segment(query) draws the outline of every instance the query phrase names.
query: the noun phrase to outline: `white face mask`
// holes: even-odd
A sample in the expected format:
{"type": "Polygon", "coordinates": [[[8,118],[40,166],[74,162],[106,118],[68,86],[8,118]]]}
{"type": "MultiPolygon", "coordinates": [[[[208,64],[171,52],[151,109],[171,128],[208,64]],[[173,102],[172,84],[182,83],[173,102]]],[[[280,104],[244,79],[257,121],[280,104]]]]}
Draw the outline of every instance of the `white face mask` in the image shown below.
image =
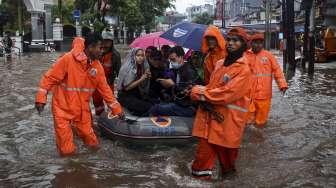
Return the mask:
{"type": "Polygon", "coordinates": [[[179,62],[169,60],[170,64],[170,67],[173,69],[178,69],[184,64],[177,63],[179,62]]]}

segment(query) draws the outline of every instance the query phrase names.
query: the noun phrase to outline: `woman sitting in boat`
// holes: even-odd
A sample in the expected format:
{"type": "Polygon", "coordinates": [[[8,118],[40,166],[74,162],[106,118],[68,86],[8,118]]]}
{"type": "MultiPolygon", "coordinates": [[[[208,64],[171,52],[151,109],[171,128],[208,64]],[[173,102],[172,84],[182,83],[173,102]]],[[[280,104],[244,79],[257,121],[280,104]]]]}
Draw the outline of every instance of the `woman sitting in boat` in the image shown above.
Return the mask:
{"type": "Polygon", "coordinates": [[[149,91],[151,74],[149,69],[149,65],[145,58],[144,49],[136,48],[131,50],[131,51],[127,57],[126,62],[122,66],[119,72],[119,78],[117,82],[118,97],[118,101],[120,102],[122,106],[126,108],[133,114],[139,116],[147,116],[149,110],[153,105],[146,96],[148,96],[149,91]]]}

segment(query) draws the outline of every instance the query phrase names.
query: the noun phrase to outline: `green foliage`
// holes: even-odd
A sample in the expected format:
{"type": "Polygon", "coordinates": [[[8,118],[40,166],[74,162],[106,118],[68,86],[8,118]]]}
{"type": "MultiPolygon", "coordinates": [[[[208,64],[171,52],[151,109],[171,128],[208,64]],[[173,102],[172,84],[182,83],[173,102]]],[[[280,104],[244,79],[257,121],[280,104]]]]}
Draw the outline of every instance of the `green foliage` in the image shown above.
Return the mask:
{"type": "Polygon", "coordinates": [[[12,20],[13,16],[9,9],[9,5],[5,3],[4,3],[0,5],[0,23],[2,26],[7,24],[8,23],[12,20]]]}
{"type": "MultiPolygon", "coordinates": [[[[85,24],[92,23],[100,27],[106,25],[103,21],[102,16],[106,15],[117,16],[119,17],[119,19],[125,22],[127,27],[132,31],[140,31],[144,28],[148,31],[155,26],[155,16],[159,16],[163,14],[168,7],[173,7],[172,2],[175,0],[107,0],[108,4],[112,5],[109,9],[104,12],[98,11],[98,5],[100,5],[101,1],[93,0],[81,1],[83,0],[76,0],[74,4],[76,8],[80,9],[82,13],[81,19],[85,24]]],[[[95,27],[95,31],[96,29],[101,30],[95,27]]]]}
{"type": "Polygon", "coordinates": [[[88,0],[84,1],[80,0],[75,0],[74,5],[75,9],[77,9],[81,11],[81,22],[83,25],[90,26],[90,24],[93,24],[94,30],[99,32],[103,30],[106,26],[102,18],[102,11],[101,13],[98,9],[98,3],[100,3],[100,1],[94,0],[88,0]]]}
{"type": "Polygon", "coordinates": [[[12,31],[13,32],[17,30],[18,30],[18,23],[17,19],[18,7],[18,0],[3,0],[1,5],[0,6],[0,24],[3,29],[12,31]]]}
{"type": "Polygon", "coordinates": [[[197,15],[193,20],[193,22],[200,24],[203,24],[208,25],[213,23],[214,17],[209,15],[208,13],[204,13],[197,15]]]}
{"type": "Polygon", "coordinates": [[[162,16],[166,9],[169,8],[173,7],[172,2],[173,1],[165,0],[140,0],[140,9],[142,10],[144,25],[145,29],[147,33],[151,31],[149,30],[154,27],[155,16],[162,16]]]}
{"type": "MultiPolygon", "coordinates": [[[[125,23],[131,31],[142,30],[142,26],[144,23],[144,17],[142,13],[141,12],[140,5],[140,1],[138,0],[126,0],[127,3],[122,7],[120,7],[120,13],[119,11],[120,19],[124,21],[125,21],[125,23]]],[[[112,14],[113,14],[113,12],[109,12],[112,14]]]]}
{"type": "Polygon", "coordinates": [[[63,20],[63,23],[66,24],[73,24],[74,22],[73,15],[74,5],[73,1],[69,0],[65,1],[62,1],[62,7],[60,7],[57,5],[53,6],[52,9],[53,20],[55,20],[56,17],[61,18],[62,16],[63,20]]]}

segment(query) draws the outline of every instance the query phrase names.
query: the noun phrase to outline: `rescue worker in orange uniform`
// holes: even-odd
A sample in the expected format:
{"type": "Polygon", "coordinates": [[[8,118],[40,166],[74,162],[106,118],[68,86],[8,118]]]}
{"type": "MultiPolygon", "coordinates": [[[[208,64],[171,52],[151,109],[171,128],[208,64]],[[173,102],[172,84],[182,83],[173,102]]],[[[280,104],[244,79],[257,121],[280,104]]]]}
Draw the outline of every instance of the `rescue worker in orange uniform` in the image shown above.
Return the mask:
{"type": "Polygon", "coordinates": [[[205,32],[203,36],[202,43],[202,52],[207,55],[206,56],[204,60],[204,74],[205,84],[208,84],[210,79],[211,74],[214,69],[215,65],[219,60],[224,58],[225,57],[227,53],[225,49],[225,44],[226,46],[225,40],[219,29],[215,26],[209,26],[205,32]]]}
{"type": "Polygon", "coordinates": [[[103,67],[98,60],[101,55],[101,36],[98,34],[89,34],[85,39],[78,37],[73,40],[73,49],[58,59],[56,63],[44,74],[40,82],[39,89],[36,95],[35,107],[40,114],[42,112],[47,101],[47,93],[52,90],[53,95],[52,100],[52,111],[54,119],[54,124],[57,148],[61,156],[72,155],[75,151],[75,147],[73,139],[72,125],[76,130],[79,137],[83,139],[84,143],[91,148],[98,149],[98,141],[92,127],[92,121],[89,103],[92,93],[97,89],[104,99],[108,106],[111,110],[111,114],[123,119],[124,115],[120,105],[114,96],[106,80],[103,67]]]}
{"type": "Polygon", "coordinates": [[[250,66],[252,70],[254,83],[253,84],[252,92],[251,96],[252,100],[249,110],[249,123],[255,123],[255,126],[259,128],[263,128],[267,121],[270,110],[271,105],[272,91],[272,78],[274,77],[281,92],[285,93],[288,88],[287,82],[281,69],[275,57],[268,51],[263,49],[264,42],[264,38],[263,34],[258,33],[251,36],[251,44],[252,48],[248,51],[248,55],[250,60],[250,66]]]}
{"type": "MultiPolygon", "coordinates": [[[[113,34],[110,32],[104,31],[102,32],[103,44],[103,55],[101,59],[100,57],[100,61],[103,66],[105,74],[105,76],[110,87],[112,91],[113,93],[114,91],[114,81],[115,79],[118,75],[121,65],[121,60],[119,52],[114,48],[113,41],[113,34]]],[[[98,91],[95,91],[92,96],[95,109],[95,115],[99,116],[105,109],[105,107],[102,96],[100,95],[98,91]]]]}
{"type": "Polygon", "coordinates": [[[204,86],[198,85],[193,87],[191,91],[191,98],[201,104],[206,104],[209,108],[201,107],[204,105],[199,106],[195,119],[193,129],[193,136],[198,137],[199,139],[195,158],[192,164],[192,175],[197,178],[207,179],[211,179],[212,172],[217,156],[221,166],[221,171],[223,176],[231,174],[235,171],[235,162],[237,158],[240,145],[247,118],[252,76],[245,53],[247,49],[248,36],[244,29],[238,28],[234,28],[229,31],[227,39],[227,49],[228,55],[223,59],[218,61],[212,74],[208,85],[204,86]]]}

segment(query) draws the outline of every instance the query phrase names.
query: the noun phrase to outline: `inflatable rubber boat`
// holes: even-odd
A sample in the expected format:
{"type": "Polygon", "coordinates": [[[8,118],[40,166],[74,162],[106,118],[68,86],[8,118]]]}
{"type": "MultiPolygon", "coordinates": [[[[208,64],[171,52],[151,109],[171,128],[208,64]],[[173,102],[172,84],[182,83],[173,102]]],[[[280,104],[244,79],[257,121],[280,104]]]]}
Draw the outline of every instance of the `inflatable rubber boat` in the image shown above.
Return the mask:
{"type": "Polygon", "coordinates": [[[168,143],[166,144],[175,143],[185,143],[194,140],[192,136],[192,131],[193,117],[180,117],[174,116],[170,117],[164,116],[144,117],[140,117],[132,115],[129,112],[125,111],[126,116],[126,120],[121,120],[117,118],[109,117],[108,113],[103,113],[98,120],[98,126],[102,135],[112,139],[123,140],[123,141],[141,143],[146,143],[150,142],[157,143],[168,143]]]}

